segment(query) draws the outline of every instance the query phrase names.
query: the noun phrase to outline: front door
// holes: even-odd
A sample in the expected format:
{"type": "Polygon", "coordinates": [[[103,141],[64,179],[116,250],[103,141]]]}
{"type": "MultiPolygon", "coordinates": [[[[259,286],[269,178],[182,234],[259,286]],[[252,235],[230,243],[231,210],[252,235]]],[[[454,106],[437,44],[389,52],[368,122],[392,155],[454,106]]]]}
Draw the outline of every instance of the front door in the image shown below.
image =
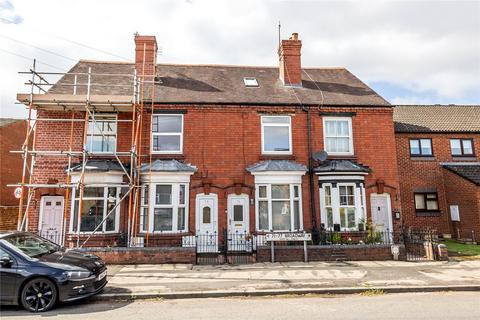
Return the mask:
{"type": "MultiPolygon", "coordinates": [[[[392,222],[390,200],[390,196],[387,194],[372,194],[370,198],[371,200],[371,210],[372,222],[374,226],[376,231],[383,232],[383,233],[392,232],[392,222]]],[[[388,237],[391,238],[391,234],[388,234],[388,237]]]]}
{"type": "Polygon", "coordinates": [[[218,252],[218,199],[216,194],[211,194],[207,195],[203,194],[198,194],[196,200],[196,222],[197,252],[218,252]]]}
{"type": "Polygon", "coordinates": [[[251,250],[250,242],[248,241],[249,235],[249,212],[248,195],[228,195],[228,249],[231,251],[247,251],[251,250]]]}
{"type": "Polygon", "coordinates": [[[49,240],[58,244],[61,244],[61,237],[63,221],[64,205],[64,198],[61,196],[44,196],[41,200],[41,218],[39,228],[41,236],[49,240]]]}

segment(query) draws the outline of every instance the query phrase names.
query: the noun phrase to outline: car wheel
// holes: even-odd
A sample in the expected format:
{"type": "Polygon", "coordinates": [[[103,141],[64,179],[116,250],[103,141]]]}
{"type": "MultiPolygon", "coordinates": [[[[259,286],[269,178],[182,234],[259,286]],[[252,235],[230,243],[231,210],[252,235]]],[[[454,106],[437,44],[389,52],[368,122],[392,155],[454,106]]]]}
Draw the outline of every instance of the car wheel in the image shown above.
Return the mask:
{"type": "Polygon", "coordinates": [[[31,312],[43,312],[51,309],[55,304],[57,297],[57,291],[56,287],[52,281],[48,279],[44,278],[36,278],[27,282],[23,288],[21,295],[21,303],[25,309],[31,312]]]}

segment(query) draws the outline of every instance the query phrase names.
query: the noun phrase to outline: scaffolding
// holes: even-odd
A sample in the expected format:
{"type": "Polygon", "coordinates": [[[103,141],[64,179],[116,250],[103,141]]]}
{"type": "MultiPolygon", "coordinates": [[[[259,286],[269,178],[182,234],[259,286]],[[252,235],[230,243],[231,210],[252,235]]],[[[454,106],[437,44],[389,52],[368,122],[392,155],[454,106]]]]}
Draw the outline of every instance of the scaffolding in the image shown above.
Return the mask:
{"type": "MultiPolygon", "coordinates": [[[[88,128],[93,125],[101,134],[102,138],[106,139],[104,131],[100,128],[96,114],[104,112],[125,113],[131,114],[128,119],[102,120],[114,122],[118,130],[117,123],[126,122],[131,124],[131,144],[128,152],[118,152],[116,147],[109,155],[121,168],[126,179],[116,186],[126,190],[112,208],[104,215],[103,219],[83,241],[80,240],[82,235],[80,224],[76,227],[76,247],[83,247],[122,203],[127,203],[127,246],[130,247],[138,233],[139,201],[141,193],[140,168],[142,164],[142,130],[146,109],[144,102],[144,94],[147,84],[152,86],[151,110],[153,110],[154,79],[156,63],[156,55],[154,59],[154,75],[145,75],[145,58],[146,50],[144,45],[142,74],[137,74],[136,69],[132,74],[104,73],[94,73],[90,66],[87,72],[41,72],[37,70],[35,59],[29,71],[18,73],[30,76],[25,85],[29,86],[30,93],[17,95],[18,104],[26,105],[28,113],[26,134],[21,150],[15,150],[10,152],[21,154],[23,162],[21,182],[8,186],[21,188],[17,227],[18,231],[28,231],[29,211],[36,190],[40,188],[58,188],[65,189],[65,197],[61,231],[60,244],[64,246],[68,232],[67,225],[70,198],[76,201],[72,188],[79,191],[78,210],[78,221],[81,221],[84,192],[84,188],[99,186],[99,184],[86,183],[85,179],[87,162],[98,155],[87,147],[88,128]],[[69,144],[65,150],[40,150],[36,149],[38,124],[42,122],[58,122],[70,125],[69,144]],[[65,182],[57,183],[38,183],[34,182],[35,160],[39,157],[54,157],[65,158],[67,165],[65,182]],[[129,95],[106,95],[92,94],[92,88],[111,87],[132,93],[129,95]],[[70,117],[60,118],[53,118],[34,116],[34,110],[60,111],[66,114],[71,113],[70,117]],[[74,131],[75,123],[83,123],[82,150],[75,150],[74,143],[75,138],[74,131]],[[78,180],[72,183],[72,169],[74,158],[81,163],[75,167],[81,168],[78,180]],[[54,86],[69,88],[70,94],[56,94],[48,90],[54,86]],[[91,80],[97,76],[112,77],[111,83],[96,83],[91,80]],[[74,78],[70,83],[59,82],[53,83],[46,79],[50,77],[68,78],[74,78]],[[120,77],[128,80],[128,85],[113,82],[120,77]],[[83,118],[77,117],[80,112],[85,114],[83,118]],[[78,81],[83,78],[86,82],[78,81]]],[[[73,220],[73,212],[69,213],[73,220]]],[[[150,155],[149,162],[153,161],[150,155]]]]}

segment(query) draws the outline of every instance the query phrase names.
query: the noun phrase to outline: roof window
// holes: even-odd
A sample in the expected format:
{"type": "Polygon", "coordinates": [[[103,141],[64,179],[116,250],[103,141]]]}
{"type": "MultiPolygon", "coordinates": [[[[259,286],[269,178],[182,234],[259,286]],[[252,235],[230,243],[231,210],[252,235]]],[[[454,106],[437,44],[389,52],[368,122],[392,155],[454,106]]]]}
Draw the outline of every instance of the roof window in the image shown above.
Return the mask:
{"type": "Polygon", "coordinates": [[[246,87],[258,87],[259,85],[257,79],[253,77],[244,77],[244,83],[246,87]]]}

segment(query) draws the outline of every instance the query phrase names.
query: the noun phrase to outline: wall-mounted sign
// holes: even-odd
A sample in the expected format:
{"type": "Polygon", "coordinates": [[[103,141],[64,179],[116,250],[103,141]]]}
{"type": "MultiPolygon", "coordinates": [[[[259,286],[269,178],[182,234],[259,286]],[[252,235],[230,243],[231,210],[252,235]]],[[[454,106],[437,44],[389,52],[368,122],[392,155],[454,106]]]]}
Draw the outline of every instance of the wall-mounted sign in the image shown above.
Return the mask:
{"type": "Polygon", "coordinates": [[[15,198],[20,199],[22,195],[22,189],[21,187],[17,187],[16,189],[15,187],[14,194],[15,198]]]}
{"type": "Polygon", "coordinates": [[[297,232],[283,232],[281,233],[269,233],[265,235],[265,240],[269,242],[274,241],[310,241],[312,237],[311,238],[311,233],[297,232]]]}
{"type": "Polygon", "coordinates": [[[458,205],[450,205],[451,220],[454,221],[460,221],[459,210],[459,209],[458,205]]]}

